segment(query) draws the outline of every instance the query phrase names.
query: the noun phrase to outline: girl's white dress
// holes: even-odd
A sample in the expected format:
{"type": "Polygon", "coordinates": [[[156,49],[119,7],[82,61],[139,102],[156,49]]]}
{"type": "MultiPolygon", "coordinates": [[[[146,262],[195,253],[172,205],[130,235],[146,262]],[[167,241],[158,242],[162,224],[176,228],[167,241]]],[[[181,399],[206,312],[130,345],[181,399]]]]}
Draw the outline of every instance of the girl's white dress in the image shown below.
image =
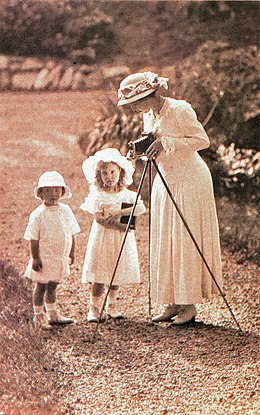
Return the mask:
{"type": "MultiPolygon", "coordinates": [[[[122,244],[126,232],[108,228],[97,223],[95,218],[89,235],[82,275],[82,282],[94,282],[98,283],[109,284],[111,280],[122,244]]],[[[128,203],[134,203],[136,199],[136,193],[125,188],[119,192],[113,193],[100,192],[94,187],[92,187],[90,193],[83,204],[79,207],[83,210],[93,214],[104,211],[105,216],[120,209],[123,202],[128,203]]],[[[128,232],[123,250],[113,282],[113,285],[126,285],[132,283],[140,283],[140,273],[137,248],[134,231],[132,230],[128,232]]],[[[142,214],[146,210],[142,200],[139,197],[135,211],[135,216],[142,214]]]]}
{"type": "Polygon", "coordinates": [[[69,256],[72,244],[72,236],[80,232],[80,228],[74,215],[71,209],[68,205],[59,202],[57,206],[46,207],[43,203],[39,206],[31,213],[28,225],[25,232],[24,237],[27,240],[39,240],[39,247],[40,257],[42,261],[43,267],[41,271],[37,272],[32,269],[32,259],[31,257],[24,275],[36,282],[45,283],[51,281],[60,283],[62,279],[70,274],[69,261],[69,256]]]}
{"type": "MultiPolygon", "coordinates": [[[[197,151],[209,147],[209,140],[207,134],[197,119],[195,112],[189,104],[185,101],[166,98],[161,113],[157,116],[153,129],[161,140],[164,150],[157,159],[158,165],[172,193],[174,198],[206,259],[220,286],[222,285],[221,260],[218,225],[211,174],[207,166],[200,156],[197,151]]],[[[193,304],[202,302],[202,298],[210,298],[213,293],[217,294],[218,290],[183,224],[160,178],[157,173],[154,181],[152,190],[151,231],[151,291],[153,301],[157,304],[193,304]]]]}

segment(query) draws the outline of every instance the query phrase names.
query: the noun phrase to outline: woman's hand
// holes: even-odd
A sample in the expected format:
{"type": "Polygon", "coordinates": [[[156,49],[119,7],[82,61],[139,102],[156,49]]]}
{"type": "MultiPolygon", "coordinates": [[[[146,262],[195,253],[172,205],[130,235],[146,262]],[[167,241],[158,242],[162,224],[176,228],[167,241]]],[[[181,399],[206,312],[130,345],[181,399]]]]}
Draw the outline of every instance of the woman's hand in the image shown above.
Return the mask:
{"type": "Polygon", "coordinates": [[[145,155],[147,156],[149,160],[155,159],[159,156],[163,149],[163,147],[159,138],[157,138],[148,148],[146,151],[145,155]]]}

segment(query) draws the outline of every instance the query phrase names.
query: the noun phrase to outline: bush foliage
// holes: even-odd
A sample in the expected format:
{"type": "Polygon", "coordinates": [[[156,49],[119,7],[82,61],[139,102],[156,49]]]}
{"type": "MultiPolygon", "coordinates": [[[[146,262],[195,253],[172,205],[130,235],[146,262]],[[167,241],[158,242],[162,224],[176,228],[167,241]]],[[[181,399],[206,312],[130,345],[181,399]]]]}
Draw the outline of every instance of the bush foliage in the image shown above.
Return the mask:
{"type": "Polygon", "coordinates": [[[2,0],[0,4],[0,53],[23,55],[26,56],[41,55],[67,57],[75,50],[84,49],[90,47],[94,49],[98,58],[101,52],[109,53],[112,33],[110,27],[112,19],[99,9],[95,7],[95,3],[82,0],[2,0]]]}
{"type": "Polygon", "coordinates": [[[255,46],[235,49],[227,43],[210,41],[205,43],[192,55],[177,66],[174,87],[174,95],[180,98],[185,97],[193,106],[198,114],[199,118],[205,125],[213,143],[217,146],[223,144],[229,146],[233,141],[237,147],[259,149],[259,114],[256,96],[259,84],[258,71],[259,52],[255,46]]]}

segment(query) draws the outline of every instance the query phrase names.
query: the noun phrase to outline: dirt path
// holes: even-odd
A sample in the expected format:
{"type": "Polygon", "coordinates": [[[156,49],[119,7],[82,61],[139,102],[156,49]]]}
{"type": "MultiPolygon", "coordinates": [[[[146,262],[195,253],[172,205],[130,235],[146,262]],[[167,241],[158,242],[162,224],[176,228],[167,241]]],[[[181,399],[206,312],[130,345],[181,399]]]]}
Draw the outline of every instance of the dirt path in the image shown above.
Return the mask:
{"type": "MultiPolygon", "coordinates": [[[[50,334],[44,336],[44,341],[52,357],[46,370],[57,380],[56,398],[59,402],[55,409],[60,413],[82,415],[163,415],[214,414],[218,415],[241,414],[257,415],[259,408],[258,355],[259,341],[257,323],[257,270],[254,264],[239,265],[223,250],[223,259],[226,295],[243,329],[242,333],[238,332],[222,299],[217,298],[198,307],[197,322],[186,328],[167,328],[167,324],[151,325],[148,318],[147,283],[148,276],[147,215],[143,217],[136,233],[138,243],[143,283],[138,288],[127,288],[120,292],[120,308],[127,318],[117,324],[110,322],[101,324],[94,343],[90,341],[95,327],[85,322],[89,299],[89,287],[82,287],[80,277],[90,223],[79,208],[88,190],[81,170],[83,156],[76,145],[78,134],[88,125],[92,125],[102,105],[102,95],[98,92],[85,93],[38,94],[2,94],[0,110],[1,122],[0,132],[1,154],[1,257],[9,261],[22,275],[28,260],[28,246],[23,237],[29,214],[37,205],[32,196],[32,190],[37,183],[38,177],[44,170],[57,169],[63,174],[73,193],[73,197],[69,202],[83,230],[77,240],[77,264],[73,267],[70,279],[59,288],[58,299],[61,309],[78,321],[75,325],[61,329],[56,329],[50,334]]],[[[49,415],[56,413],[54,408],[49,415]]]]}

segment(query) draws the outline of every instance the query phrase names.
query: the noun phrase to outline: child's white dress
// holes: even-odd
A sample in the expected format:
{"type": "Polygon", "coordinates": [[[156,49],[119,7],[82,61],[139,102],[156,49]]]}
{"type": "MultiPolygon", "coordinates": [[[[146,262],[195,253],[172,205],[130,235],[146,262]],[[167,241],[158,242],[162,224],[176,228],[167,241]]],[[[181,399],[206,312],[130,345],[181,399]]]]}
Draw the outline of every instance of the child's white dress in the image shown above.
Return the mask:
{"type": "Polygon", "coordinates": [[[41,271],[37,272],[32,269],[32,259],[31,257],[24,275],[36,282],[45,283],[51,281],[60,283],[62,279],[70,274],[69,261],[69,256],[72,244],[72,236],[80,232],[80,228],[74,215],[70,207],[60,202],[57,206],[48,207],[42,204],[35,209],[31,214],[24,236],[25,240],[39,240],[39,247],[40,257],[42,261],[43,267],[41,271]]]}
{"type": "MultiPolygon", "coordinates": [[[[94,219],[89,236],[84,264],[82,274],[82,282],[93,282],[106,284],[110,283],[125,234],[119,230],[107,228],[97,223],[94,219]]],[[[93,187],[89,195],[81,206],[81,209],[93,214],[104,211],[105,215],[120,210],[122,202],[129,203],[134,203],[136,199],[136,193],[126,188],[119,192],[112,194],[98,191],[93,187]]],[[[113,285],[126,285],[132,283],[140,283],[140,272],[138,260],[138,255],[134,231],[130,230],[127,235],[123,251],[120,259],[115,277],[113,281],[113,285]]],[[[142,200],[139,197],[136,208],[139,215],[145,212],[145,207],[142,200]]]]}

